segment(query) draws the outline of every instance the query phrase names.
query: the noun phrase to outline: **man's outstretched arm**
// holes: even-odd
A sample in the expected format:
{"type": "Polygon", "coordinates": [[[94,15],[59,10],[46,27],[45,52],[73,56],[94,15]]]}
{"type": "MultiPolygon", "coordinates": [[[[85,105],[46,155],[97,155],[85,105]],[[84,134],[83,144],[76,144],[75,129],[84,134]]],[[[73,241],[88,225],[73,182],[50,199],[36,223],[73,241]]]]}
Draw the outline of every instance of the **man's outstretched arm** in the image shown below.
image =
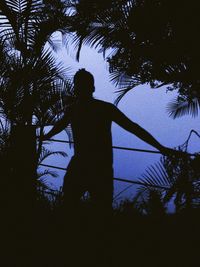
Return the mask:
{"type": "Polygon", "coordinates": [[[64,114],[63,118],[56,122],[52,129],[46,134],[42,136],[43,141],[44,140],[47,140],[51,138],[53,136],[57,134],[65,129],[69,123],[69,117],[65,115],[64,114]]]}
{"type": "Polygon", "coordinates": [[[149,144],[159,150],[161,153],[166,154],[167,154],[173,151],[174,150],[168,149],[170,148],[165,147],[158,142],[151,134],[136,123],[132,121],[127,117],[118,109],[115,107],[113,107],[113,121],[126,130],[132,133],[145,142],[149,144]]]}

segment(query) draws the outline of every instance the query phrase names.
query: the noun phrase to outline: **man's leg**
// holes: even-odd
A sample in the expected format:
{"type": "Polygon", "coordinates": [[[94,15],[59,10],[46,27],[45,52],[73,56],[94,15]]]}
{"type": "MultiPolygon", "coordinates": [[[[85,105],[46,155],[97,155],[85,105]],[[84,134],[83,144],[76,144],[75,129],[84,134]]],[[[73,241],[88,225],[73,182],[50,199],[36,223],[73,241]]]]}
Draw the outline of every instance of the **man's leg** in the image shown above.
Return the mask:
{"type": "Polygon", "coordinates": [[[112,206],[113,196],[113,182],[112,177],[106,177],[109,179],[102,179],[104,182],[95,185],[91,193],[92,202],[93,208],[93,227],[92,225],[93,233],[93,242],[95,245],[96,251],[94,251],[94,256],[96,257],[95,264],[99,261],[99,266],[111,266],[112,262],[111,248],[112,246],[112,206]]]}
{"type": "Polygon", "coordinates": [[[82,221],[82,210],[81,203],[80,199],[84,192],[84,188],[77,181],[78,177],[73,174],[68,172],[65,177],[65,181],[63,190],[64,194],[63,212],[64,218],[63,223],[63,230],[65,243],[66,255],[66,266],[79,266],[79,262],[81,265],[80,266],[84,265],[84,251],[82,248],[83,243],[81,242],[84,240],[82,230],[83,232],[82,221]]]}
{"type": "Polygon", "coordinates": [[[81,183],[81,178],[80,167],[75,157],[72,157],[72,158],[68,166],[66,174],[64,178],[63,188],[64,198],[64,208],[66,212],[72,213],[76,212],[79,207],[80,203],[80,199],[84,191],[83,187],[81,183]]]}
{"type": "Polygon", "coordinates": [[[72,216],[73,218],[76,214],[77,215],[80,210],[80,199],[84,192],[84,187],[77,182],[78,177],[77,177],[71,173],[70,174],[70,175],[67,173],[64,179],[65,179],[65,181],[63,189],[64,196],[63,197],[63,202],[64,212],[71,217],[72,216]]]}
{"type": "Polygon", "coordinates": [[[108,177],[107,181],[106,179],[101,182],[98,183],[100,184],[95,184],[94,188],[91,191],[91,197],[93,208],[94,213],[98,219],[97,221],[100,221],[102,224],[107,225],[112,218],[112,212],[113,192],[113,180],[110,178],[112,177],[108,177]]]}

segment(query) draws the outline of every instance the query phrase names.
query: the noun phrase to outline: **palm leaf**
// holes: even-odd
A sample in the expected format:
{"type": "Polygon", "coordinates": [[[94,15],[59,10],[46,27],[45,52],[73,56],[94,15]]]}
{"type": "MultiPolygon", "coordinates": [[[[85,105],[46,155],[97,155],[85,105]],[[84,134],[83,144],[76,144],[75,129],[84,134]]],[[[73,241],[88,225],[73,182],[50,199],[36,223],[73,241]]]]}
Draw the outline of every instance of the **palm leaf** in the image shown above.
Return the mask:
{"type": "Polygon", "coordinates": [[[126,17],[130,11],[129,5],[123,5],[126,1],[117,1],[114,6],[112,2],[104,3],[91,3],[91,1],[85,0],[81,0],[76,6],[76,15],[73,16],[72,27],[76,33],[73,40],[75,45],[78,50],[78,56],[80,53],[80,49],[83,43],[92,47],[103,49],[104,51],[111,48],[118,49],[122,39],[127,39],[127,35],[125,30],[127,19],[126,21],[126,17]]]}
{"type": "Polygon", "coordinates": [[[143,185],[138,187],[136,196],[134,197],[134,201],[139,208],[144,208],[144,206],[146,207],[149,197],[151,191],[156,191],[160,194],[162,195],[162,201],[165,193],[169,191],[169,189],[173,186],[174,182],[168,174],[166,170],[162,160],[161,161],[147,168],[145,172],[139,180],[139,182],[143,182],[143,185]]]}
{"type": "Polygon", "coordinates": [[[147,184],[148,187],[152,187],[152,188],[157,186],[162,188],[163,186],[163,190],[166,190],[170,188],[172,184],[172,182],[165,168],[162,163],[163,162],[159,162],[154,165],[152,165],[145,170],[147,171],[143,174],[141,179],[139,180],[142,182],[146,184],[147,184]]]}
{"type": "Polygon", "coordinates": [[[65,157],[68,155],[63,151],[51,151],[43,147],[42,150],[42,151],[39,158],[38,165],[39,165],[45,160],[49,157],[55,155],[53,156],[58,155],[59,155],[63,157],[65,157]]]}
{"type": "Polygon", "coordinates": [[[190,100],[189,100],[182,98],[177,98],[169,103],[167,107],[167,111],[169,115],[170,116],[174,119],[181,117],[185,115],[190,115],[193,117],[197,117],[200,107],[200,99],[198,98],[194,98],[190,100]]]}
{"type": "Polygon", "coordinates": [[[45,171],[37,171],[37,179],[42,179],[44,182],[44,178],[46,178],[46,176],[50,176],[54,178],[57,178],[58,176],[58,174],[54,171],[47,169],[43,170],[45,171]]]}

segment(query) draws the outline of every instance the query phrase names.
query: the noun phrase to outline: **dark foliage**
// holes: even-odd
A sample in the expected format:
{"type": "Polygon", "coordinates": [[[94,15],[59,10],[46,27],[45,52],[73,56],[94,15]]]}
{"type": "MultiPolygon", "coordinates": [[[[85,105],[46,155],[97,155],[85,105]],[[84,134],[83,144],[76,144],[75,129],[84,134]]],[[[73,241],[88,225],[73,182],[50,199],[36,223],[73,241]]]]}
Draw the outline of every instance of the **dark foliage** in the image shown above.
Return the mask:
{"type": "MultiPolygon", "coordinates": [[[[199,161],[200,157],[199,153],[191,155],[187,154],[178,157],[174,155],[162,156],[159,162],[147,168],[145,172],[139,181],[143,182],[143,186],[140,186],[134,200],[135,205],[142,213],[147,214],[151,214],[153,209],[157,206],[164,211],[168,204],[173,202],[177,212],[190,211],[194,209],[199,208],[200,200],[200,192],[199,188],[200,176],[200,168],[199,161]],[[153,205],[153,201],[155,202],[153,205]]],[[[179,150],[184,152],[188,152],[188,148],[189,142],[193,133],[199,137],[199,135],[196,131],[192,130],[190,133],[188,138],[185,143],[178,148],[179,150]]],[[[160,209],[160,215],[162,213],[160,209]]]]}
{"type": "MultiPolygon", "coordinates": [[[[53,51],[57,48],[52,39],[53,33],[62,29],[66,33],[69,26],[68,17],[66,14],[67,5],[59,1],[45,1],[35,0],[31,1],[23,0],[14,1],[6,0],[0,2],[0,59],[1,61],[0,74],[1,79],[0,84],[0,116],[2,127],[7,127],[7,135],[10,136],[14,127],[22,125],[36,125],[38,130],[38,136],[42,135],[45,126],[51,125],[61,117],[66,106],[72,101],[71,94],[71,90],[72,86],[68,74],[68,69],[64,68],[53,56],[53,51]]],[[[40,140],[37,147],[37,160],[39,163],[43,149],[43,144],[40,140]]],[[[5,143],[8,138],[2,133],[0,138],[5,143]]],[[[54,174],[46,170],[45,174],[54,174]]],[[[43,173],[39,172],[38,175],[40,178],[43,173]]],[[[30,144],[35,141],[30,140],[30,144]]]]}
{"type": "Polygon", "coordinates": [[[79,45],[78,56],[80,52],[80,48],[82,44],[88,44],[95,47],[104,52],[108,49],[112,49],[111,55],[107,59],[110,67],[111,77],[121,88],[119,100],[126,92],[138,85],[148,83],[153,88],[158,88],[166,84],[170,90],[177,89],[180,97],[176,100],[178,107],[170,105],[170,114],[177,118],[177,114],[183,115],[186,109],[179,112],[184,98],[184,107],[189,104],[188,111],[195,115],[199,108],[199,102],[200,94],[199,86],[200,82],[199,77],[199,39],[197,35],[199,24],[198,1],[171,1],[160,0],[150,1],[146,0],[130,1],[125,0],[111,1],[97,1],[81,0],[76,2],[76,15],[74,15],[74,29],[77,34],[75,38],[76,44],[79,45]]]}
{"type": "Polygon", "coordinates": [[[10,222],[5,226],[1,240],[3,242],[1,262],[3,266],[20,266],[28,264],[31,267],[36,265],[40,267],[45,266],[53,267],[56,266],[92,266],[96,267],[101,266],[127,266],[131,265],[144,266],[169,266],[173,267],[182,266],[198,266],[199,234],[198,230],[200,219],[199,212],[195,212],[189,216],[186,214],[172,215],[168,215],[164,218],[140,215],[131,208],[131,203],[126,203],[119,209],[115,210],[112,221],[107,222],[107,228],[103,228],[99,222],[94,225],[95,219],[91,213],[87,213],[88,206],[86,205],[80,214],[78,221],[74,221],[72,226],[70,223],[70,218],[68,212],[58,209],[52,209],[44,202],[38,209],[31,221],[25,216],[25,222],[16,225],[12,217],[10,222]],[[12,253],[12,257],[8,256],[12,253]]]}

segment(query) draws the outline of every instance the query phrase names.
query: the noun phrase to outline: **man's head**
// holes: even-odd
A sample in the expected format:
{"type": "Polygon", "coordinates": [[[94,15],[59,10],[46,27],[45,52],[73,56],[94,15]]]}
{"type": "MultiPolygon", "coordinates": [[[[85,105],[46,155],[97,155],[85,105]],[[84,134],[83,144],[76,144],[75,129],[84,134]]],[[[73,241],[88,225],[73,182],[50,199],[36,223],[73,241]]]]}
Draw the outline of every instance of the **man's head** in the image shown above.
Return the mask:
{"type": "Polygon", "coordinates": [[[74,76],[74,94],[78,97],[91,97],[95,89],[94,82],[94,78],[92,74],[84,69],[80,69],[79,72],[78,70],[74,76]]]}

